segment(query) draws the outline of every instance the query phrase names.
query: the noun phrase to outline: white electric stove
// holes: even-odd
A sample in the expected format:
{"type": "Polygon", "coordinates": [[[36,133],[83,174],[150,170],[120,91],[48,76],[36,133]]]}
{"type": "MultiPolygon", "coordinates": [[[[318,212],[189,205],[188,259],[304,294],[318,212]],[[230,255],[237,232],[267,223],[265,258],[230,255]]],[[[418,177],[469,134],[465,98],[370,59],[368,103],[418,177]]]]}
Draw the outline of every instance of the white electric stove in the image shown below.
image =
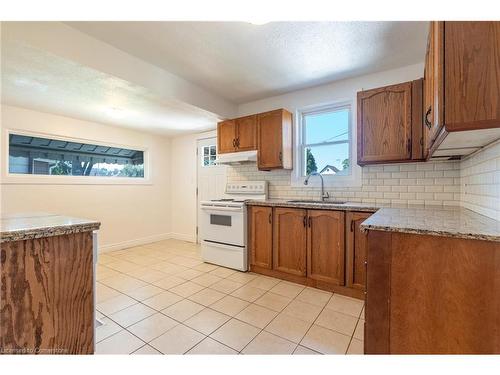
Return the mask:
{"type": "Polygon", "coordinates": [[[243,271],[247,271],[248,267],[247,262],[247,218],[245,201],[251,199],[266,199],[268,190],[267,181],[248,181],[250,182],[232,183],[228,183],[225,190],[226,198],[200,202],[201,211],[200,226],[201,249],[203,261],[243,271]]]}

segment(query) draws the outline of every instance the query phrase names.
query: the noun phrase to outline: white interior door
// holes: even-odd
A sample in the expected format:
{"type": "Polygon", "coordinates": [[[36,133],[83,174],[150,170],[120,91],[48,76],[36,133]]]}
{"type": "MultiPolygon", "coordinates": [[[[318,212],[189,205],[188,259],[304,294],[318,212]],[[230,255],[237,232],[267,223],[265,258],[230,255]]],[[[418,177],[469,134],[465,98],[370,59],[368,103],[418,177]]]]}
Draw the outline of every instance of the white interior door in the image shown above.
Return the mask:
{"type": "MultiPolygon", "coordinates": [[[[214,163],[217,152],[217,141],[216,136],[212,138],[200,139],[197,143],[198,154],[197,161],[197,218],[198,216],[197,225],[199,226],[201,215],[199,202],[205,200],[217,199],[225,196],[226,174],[227,165],[215,165],[214,163]]],[[[199,238],[196,239],[199,243],[199,238]]]]}

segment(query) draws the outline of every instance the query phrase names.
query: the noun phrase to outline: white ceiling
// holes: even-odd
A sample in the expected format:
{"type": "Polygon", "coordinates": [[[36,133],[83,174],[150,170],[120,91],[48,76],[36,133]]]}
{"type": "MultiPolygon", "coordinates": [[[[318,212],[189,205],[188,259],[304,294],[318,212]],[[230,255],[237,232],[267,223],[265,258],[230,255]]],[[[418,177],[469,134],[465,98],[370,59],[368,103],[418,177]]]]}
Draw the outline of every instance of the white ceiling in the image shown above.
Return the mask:
{"type": "Polygon", "coordinates": [[[98,122],[144,130],[166,135],[174,135],[188,131],[201,131],[214,128],[217,121],[217,115],[177,101],[164,99],[152,94],[151,91],[122,79],[101,72],[21,43],[3,40],[2,45],[2,103],[98,122]]]}
{"type": "Polygon", "coordinates": [[[274,22],[258,26],[241,22],[69,22],[68,25],[88,34],[150,63],[165,69],[236,103],[242,103],[358,75],[370,73],[422,62],[424,58],[428,22],[274,22]]]}

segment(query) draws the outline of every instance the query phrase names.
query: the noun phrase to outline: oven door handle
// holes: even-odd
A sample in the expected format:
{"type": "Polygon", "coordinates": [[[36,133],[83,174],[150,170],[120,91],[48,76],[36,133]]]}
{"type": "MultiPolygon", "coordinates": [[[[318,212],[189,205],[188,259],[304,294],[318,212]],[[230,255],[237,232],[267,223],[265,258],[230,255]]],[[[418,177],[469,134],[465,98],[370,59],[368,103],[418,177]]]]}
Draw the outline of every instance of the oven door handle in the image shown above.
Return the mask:
{"type": "Polygon", "coordinates": [[[211,206],[201,206],[201,209],[206,210],[218,211],[235,212],[242,211],[242,208],[238,207],[229,207],[211,206]]]}

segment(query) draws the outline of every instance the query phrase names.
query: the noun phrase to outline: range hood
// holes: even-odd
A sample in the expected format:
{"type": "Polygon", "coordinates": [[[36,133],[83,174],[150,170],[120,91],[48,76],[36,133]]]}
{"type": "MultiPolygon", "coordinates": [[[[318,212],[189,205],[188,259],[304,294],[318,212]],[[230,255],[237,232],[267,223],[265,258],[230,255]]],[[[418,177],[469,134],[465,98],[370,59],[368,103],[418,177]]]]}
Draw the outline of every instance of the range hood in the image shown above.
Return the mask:
{"type": "Polygon", "coordinates": [[[257,150],[247,151],[229,153],[217,154],[216,164],[240,164],[250,162],[257,162],[257,150]]]}

